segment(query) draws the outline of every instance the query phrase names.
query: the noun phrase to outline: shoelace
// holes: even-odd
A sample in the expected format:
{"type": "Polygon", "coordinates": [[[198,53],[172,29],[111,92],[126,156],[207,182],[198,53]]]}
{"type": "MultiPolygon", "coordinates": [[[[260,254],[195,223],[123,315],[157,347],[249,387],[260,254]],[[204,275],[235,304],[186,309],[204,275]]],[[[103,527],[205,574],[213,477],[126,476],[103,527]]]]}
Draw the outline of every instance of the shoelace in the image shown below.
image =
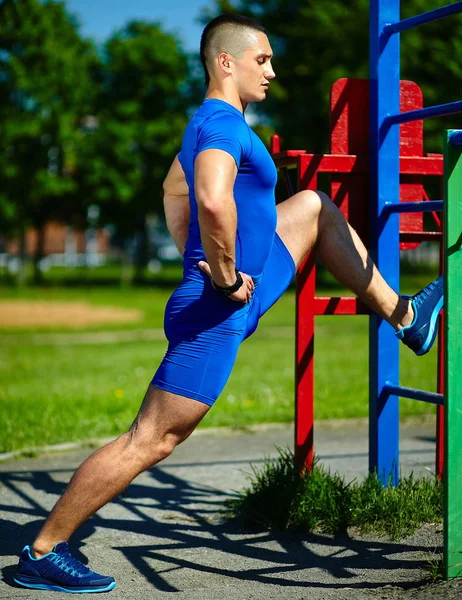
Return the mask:
{"type": "Polygon", "coordinates": [[[66,572],[71,573],[76,576],[82,576],[88,574],[91,570],[71,555],[69,551],[66,553],[56,555],[56,557],[53,561],[57,566],[65,570],[66,572]]]}
{"type": "Polygon", "coordinates": [[[417,295],[414,297],[414,301],[417,308],[419,307],[430,294],[436,286],[436,282],[432,282],[417,295]]]}

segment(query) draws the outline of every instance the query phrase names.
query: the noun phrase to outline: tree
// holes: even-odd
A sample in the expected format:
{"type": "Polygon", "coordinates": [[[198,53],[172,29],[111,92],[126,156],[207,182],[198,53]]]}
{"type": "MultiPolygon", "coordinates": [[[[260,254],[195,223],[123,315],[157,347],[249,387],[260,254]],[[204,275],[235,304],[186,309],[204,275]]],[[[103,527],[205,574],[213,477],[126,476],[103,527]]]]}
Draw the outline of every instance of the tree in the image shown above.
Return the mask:
{"type": "MultiPolygon", "coordinates": [[[[204,23],[217,14],[234,12],[253,17],[268,29],[275,56],[273,63],[277,74],[266,100],[258,109],[269,119],[276,131],[283,136],[286,148],[306,148],[313,152],[324,152],[328,150],[329,122],[329,92],[331,84],[339,77],[368,77],[369,33],[369,0],[324,0],[320,3],[309,0],[216,0],[216,8],[204,14],[204,23]]],[[[459,99],[460,89],[455,83],[462,78],[462,16],[458,15],[403,33],[401,39],[401,77],[415,80],[422,88],[426,105],[443,103],[459,99]]],[[[402,19],[447,4],[447,0],[409,0],[402,3],[402,19]]],[[[431,120],[426,125],[427,151],[441,151],[442,120],[431,120]]],[[[445,126],[457,122],[457,117],[449,117],[444,122],[445,126]]]]}
{"type": "Polygon", "coordinates": [[[39,241],[35,258],[35,280],[40,281],[39,261],[43,253],[43,234],[45,222],[52,217],[69,217],[72,211],[75,194],[75,181],[72,175],[76,136],[80,119],[91,110],[95,92],[93,74],[98,68],[98,59],[93,44],[80,38],[77,24],[69,15],[61,2],[30,0],[4,0],[0,7],[0,151],[2,158],[0,162],[0,216],[4,233],[20,232],[23,240],[26,224],[37,228],[39,241]]]}
{"type": "Polygon", "coordinates": [[[79,149],[78,177],[88,199],[101,205],[101,222],[116,224],[118,235],[127,240],[132,238],[134,231],[137,251],[137,263],[140,273],[147,257],[146,214],[162,212],[162,184],[172,160],[180,148],[181,138],[186,124],[188,61],[175,37],[163,32],[157,23],[131,22],[105,44],[105,79],[97,113],[97,126],[92,132],[81,135],[79,149]]]}

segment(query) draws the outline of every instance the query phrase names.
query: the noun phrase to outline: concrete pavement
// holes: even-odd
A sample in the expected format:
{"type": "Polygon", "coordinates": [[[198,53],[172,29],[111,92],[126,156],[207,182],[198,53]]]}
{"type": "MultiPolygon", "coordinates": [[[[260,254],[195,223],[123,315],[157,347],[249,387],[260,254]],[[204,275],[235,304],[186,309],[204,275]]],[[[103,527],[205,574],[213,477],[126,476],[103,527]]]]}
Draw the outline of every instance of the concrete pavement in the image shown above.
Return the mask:
{"type": "MultiPolygon", "coordinates": [[[[272,598],[316,599],[345,598],[398,598],[417,593],[428,558],[435,549],[440,551],[442,542],[441,526],[428,526],[408,539],[398,542],[366,536],[288,535],[241,530],[237,524],[224,521],[220,513],[224,501],[246,485],[251,462],[257,467],[266,456],[275,456],[277,446],[292,447],[293,429],[291,425],[255,427],[250,431],[204,430],[197,432],[160,465],[139,476],[121,496],[103,509],[77,532],[70,542],[75,555],[97,571],[115,576],[118,585],[110,594],[109,598],[154,599],[167,598],[173,591],[180,599],[193,600],[272,598]]],[[[12,581],[18,553],[25,544],[30,542],[77,466],[92,451],[88,448],[79,448],[67,452],[0,462],[0,510],[1,566],[0,600],[17,598],[51,600],[60,596],[55,592],[32,591],[16,587],[12,581]]],[[[367,423],[363,421],[317,422],[315,433],[316,452],[322,463],[351,480],[367,473],[367,423]]],[[[428,420],[410,422],[401,427],[401,472],[434,470],[435,424],[428,420]]]]}

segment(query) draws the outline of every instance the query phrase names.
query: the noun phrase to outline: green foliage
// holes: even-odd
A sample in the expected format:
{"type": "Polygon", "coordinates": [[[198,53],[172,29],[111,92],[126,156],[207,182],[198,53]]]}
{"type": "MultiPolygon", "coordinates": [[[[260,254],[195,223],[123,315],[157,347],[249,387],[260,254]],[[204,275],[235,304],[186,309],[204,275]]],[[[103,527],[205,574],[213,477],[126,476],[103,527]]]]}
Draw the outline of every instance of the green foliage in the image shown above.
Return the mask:
{"type": "Polygon", "coordinates": [[[21,235],[21,252],[24,253],[24,234],[26,226],[34,226],[38,232],[38,242],[35,254],[35,281],[42,279],[37,263],[43,254],[43,232],[46,221],[53,218],[69,220],[75,210],[76,184],[72,175],[77,131],[80,119],[91,107],[94,96],[92,72],[99,64],[93,44],[80,38],[76,24],[66,12],[63,3],[34,0],[5,0],[0,7],[0,191],[0,233],[21,235]]]}
{"type": "Polygon", "coordinates": [[[172,36],[162,32],[159,25],[133,22],[113,36],[105,45],[104,84],[101,90],[96,113],[97,128],[82,135],[79,146],[78,177],[86,196],[99,203],[102,208],[101,221],[116,223],[120,232],[127,234],[133,232],[138,223],[144,228],[144,217],[147,212],[161,212],[162,183],[174,156],[179,150],[186,121],[186,102],[184,90],[187,74],[187,60],[178,43],[172,36]]]}
{"type": "MultiPolygon", "coordinates": [[[[369,34],[369,0],[353,0],[347,3],[340,0],[324,0],[318,3],[307,0],[216,0],[216,9],[204,13],[204,21],[220,13],[236,12],[253,17],[268,29],[275,56],[273,63],[277,77],[272,83],[267,99],[259,109],[269,117],[276,130],[283,138],[285,148],[306,148],[314,152],[328,152],[329,126],[329,91],[333,82],[340,77],[368,78],[369,34]]],[[[457,83],[462,78],[462,64],[459,58],[462,52],[462,15],[458,15],[403,33],[401,37],[401,79],[413,79],[423,88],[425,105],[444,103],[459,99],[461,90],[457,83]]],[[[428,138],[427,151],[441,152],[440,129],[460,123],[460,117],[452,116],[445,119],[431,119],[426,126],[428,138]]],[[[447,4],[447,0],[409,0],[402,3],[402,19],[447,4]]]]}
{"type": "Polygon", "coordinates": [[[66,11],[64,3],[51,0],[5,0],[0,7],[0,233],[16,235],[32,224],[39,232],[36,265],[42,253],[40,233],[47,221],[54,218],[80,226],[86,224],[86,212],[90,204],[100,204],[100,224],[113,223],[123,237],[138,235],[140,252],[146,250],[145,214],[161,212],[162,182],[179,147],[185,125],[189,91],[186,84],[189,66],[187,58],[175,38],[163,32],[158,24],[131,22],[108,41],[100,58],[92,43],[80,37],[77,24],[66,11]]]}
{"type": "Polygon", "coordinates": [[[379,535],[389,535],[393,540],[410,535],[422,525],[441,521],[443,509],[443,491],[441,482],[437,477],[417,479],[412,476],[400,479],[398,486],[383,487],[375,474],[369,474],[364,481],[347,483],[337,474],[333,475],[316,462],[311,472],[305,471],[300,473],[291,451],[278,448],[279,456],[274,459],[267,459],[261,468],[253,468],[249,476],[250,486],[228,503],[230,511],[247,525],[262,527],[266,529],[317,531],[329,533],[346,532],[348,527],[357,527],[363,534],[372,531],[379,535]]]}
{"type": "Polygon", "coordinates": [[[76,131],[79,119],[91,108],[94,92],[91,74],[98,64],[95,50],[90,42],[81,39],[76,25],[66,12],[63,3],[34,0],[5,0],[0,8],[0,128],[0,188],[2,192],[0,203],[0,214],[3,232],[14,226],[29,224],[39,227],[51,216],[65,216],[68,212],[71,194],[75,191],[75,183],[71,175],[76,131]]]}

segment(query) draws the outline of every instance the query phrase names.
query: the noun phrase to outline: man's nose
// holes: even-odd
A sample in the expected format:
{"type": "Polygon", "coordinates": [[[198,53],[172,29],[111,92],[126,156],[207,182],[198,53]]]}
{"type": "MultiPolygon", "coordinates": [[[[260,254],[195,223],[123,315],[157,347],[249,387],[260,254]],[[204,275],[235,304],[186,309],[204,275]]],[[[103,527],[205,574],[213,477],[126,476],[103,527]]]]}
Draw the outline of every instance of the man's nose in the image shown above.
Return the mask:
{"type": "Polygon", "coordinates": [[[276,77],[276,75],[274,71],[270,61],[267,62],[267,67],[265,71],[265,76],[268,80],[276,77]]]}

